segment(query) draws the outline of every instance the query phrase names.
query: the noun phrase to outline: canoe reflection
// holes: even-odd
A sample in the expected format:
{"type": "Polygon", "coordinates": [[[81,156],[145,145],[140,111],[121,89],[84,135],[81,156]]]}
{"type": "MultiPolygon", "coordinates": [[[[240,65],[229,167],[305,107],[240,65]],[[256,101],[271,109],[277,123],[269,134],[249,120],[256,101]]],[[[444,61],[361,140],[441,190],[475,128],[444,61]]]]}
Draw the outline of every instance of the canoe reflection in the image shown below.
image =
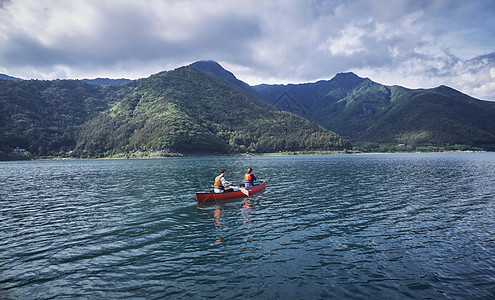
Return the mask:
{"type": "MultiPolygon", "coordinates": [[[[243,198],[245,199],[235,201],[241,206],[226,206],[217,204],[208,206],[213,210],[213,238],[216,245],[223,248],[225,236],[231,230],[237,230],[238,228],[242,230],[247,230],[251,232],[254,228],[254,223],[251,216],[253,209],[253,200],[249,198],[243,198]],[[240,223],[235,222],[233,223],[230,214],[232,213],[238,216],[236,218],[240,223]],[[231,225],[236,223],[240,226],[229,226],[225,227],[227,223],[231,225]],[[229,215],[225,217],[225,211],[229,215]]],[[[201,207],[205,210],[205,206],[201,207]]],[[[232,203],[233,201],[228,202],[232,203]]]]}
{"type": "Polygon", "coordinates": [[[224,237],[222,234],[221,226],[222,224],[222,213],[220,205],[215,207],[214,218],[214,224],[215,238],[215,242],[219,243],[219,246],[223,246],[222,242],[222,238],[224,237]]]}

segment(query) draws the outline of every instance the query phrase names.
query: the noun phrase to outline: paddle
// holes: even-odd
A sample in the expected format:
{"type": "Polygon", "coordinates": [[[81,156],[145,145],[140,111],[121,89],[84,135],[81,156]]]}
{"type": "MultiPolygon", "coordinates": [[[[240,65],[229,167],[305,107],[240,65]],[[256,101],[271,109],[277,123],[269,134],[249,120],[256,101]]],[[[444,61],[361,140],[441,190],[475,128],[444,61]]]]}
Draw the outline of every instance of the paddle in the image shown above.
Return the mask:
{"type": "Polygon", "coordinates": [[[239,187],[239,189],[244,195],[249,196],[249,191],[247,190],[243,187],[239,187]]]}

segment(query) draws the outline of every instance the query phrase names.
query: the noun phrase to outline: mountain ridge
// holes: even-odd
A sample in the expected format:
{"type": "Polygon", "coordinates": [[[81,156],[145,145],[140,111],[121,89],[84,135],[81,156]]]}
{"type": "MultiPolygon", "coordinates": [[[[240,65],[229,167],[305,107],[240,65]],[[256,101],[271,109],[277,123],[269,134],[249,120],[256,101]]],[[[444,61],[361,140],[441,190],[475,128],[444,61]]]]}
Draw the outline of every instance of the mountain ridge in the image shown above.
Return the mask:
{"type": "Polygon", "coordinates": [[[70,151],[79,157],[96,157],[117,155],[125,153],[153,151],[189,153],[198,152],[221,153],[262,152],[310,150],[341,150],[352,148],[350,141],[365,151],[376,150],[383,146],[405,145],[412,152],[416,147],[466,145],[458,148],[480,147],[489,150],[495,150],[495,102],[479,100],[444,85],[429,89],[410,89],[396,85],[386,86],[350,72],[338,73],[332,79],[306,83],[279,85],[263,84],[251,87],[214,61],[200,61],[169,71],[160,72],[147,77],[119,84],[97,85],[81,80],[0,80],[0,151],[6,153],[15,147],[27,148],[32,154],[41,155],[70,151]]]}
{"type": "MultiPolygon", "coordinates": [[[[132,80],[124,78],[115,79],[107,78],[103,78],[97,77],[99,78],[89,79],[85,78],[80,80],[91,84],[98,85],[116,85],[126,83],[132,81],[132,80]]],[[[0,80],[23,80],[25,79],[15,77],[0,73],[0,80]]],[[[68,79],[66,80],[70,80],[72,79],[68,79]]]]}
{"type": "Polygon", "coordinates": [[[0,73],[0,80],[23,80],[20,78],[14,77],[12,76],[8,76],[10,75],[0,73]]]}
{"type": "Polygon", "coordinates": [[[359,145],[365,143],[392,144],[407,144],[413,147],[432,145],[437,146],[463,144],[495,150],[495,128],[490,120],[495,119],[495,102],[479,100],[445,85],[429,89],[410,89],[399,86],[388,86],[377,83],[367,78],[362,78],[352,73],[342,73],[328,81],[293,85],[259,85],[253,87],[261,97],[270,103],[277,105],[277,95],[286,93],[303,108],[298,114],[331,130],[359,145]],[[470,132],[477,133],[471,137],[470,132]]]}
{"type": "Polygon", "coordinates": [[[87,125],[79,142],[76,150],[94,155],[98,153],[136,151],[145,149],[187,153],[203,152],[214,153],[265,152],[311,149],[334,150],[352,147],[349,143],[340,139],[337,135],[294,115],[270,111],[258,105],[255,100],[238,91],[228,83],[207,72],[200,71],[190,66],[186,66],[171,71],[161,72],[140,81],[131,93],[87,125]],[[104,148],[94,149],[94,132],[101,138],[96,141],[96,145],[104,145],[104,148]],[[294,125],[283,127],[285,123],[294,125]],[[97,133],[103,130],[102,134],[97,133]]]}
{"type": "Polygon", "coordinates": [[[25,149],[34,155],[66,155],[70,152],[73,157],[93,157],[126,156],[142,153],[159,152],[165,155],[196,153],[230,154],[248,152],[266,152],[316,150],[342,150],[352,148],[351,144],[334,133],[296,115],[279,111],[271,111],[266,103],[245,92],[240,92],[237,87],[213,74],[185,66],[174,70],[161,72],[148,77],[117,85],[93,85],[80,80],[28,81],[0,81],[0,156],[16,148],[25,149]]]}

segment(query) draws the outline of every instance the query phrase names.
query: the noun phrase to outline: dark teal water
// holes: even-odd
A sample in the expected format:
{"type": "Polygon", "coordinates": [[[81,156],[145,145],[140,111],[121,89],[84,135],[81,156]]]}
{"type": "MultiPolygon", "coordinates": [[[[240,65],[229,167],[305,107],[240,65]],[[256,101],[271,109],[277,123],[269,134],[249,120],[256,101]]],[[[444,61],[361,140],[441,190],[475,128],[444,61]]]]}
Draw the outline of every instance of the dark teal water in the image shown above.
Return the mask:
{"type": "Polygon", "coordinates": [[[439,299],[495,299],[495,153],[425,154],[254,157],[213,157],[137,160],[93,160],[6,162],[0,163],[0,299],[51,299],[70,298],[93,299],[206,299],[333,299],[337,298],[376,299],[432,298],[439,299]],[[226,168],[228,180],[239,182],[245,169],[253,166],[256,176],[270,180],[264,193],[232,202],[198,207],[193,192],[209,188],[219,168],[226,168]]]}

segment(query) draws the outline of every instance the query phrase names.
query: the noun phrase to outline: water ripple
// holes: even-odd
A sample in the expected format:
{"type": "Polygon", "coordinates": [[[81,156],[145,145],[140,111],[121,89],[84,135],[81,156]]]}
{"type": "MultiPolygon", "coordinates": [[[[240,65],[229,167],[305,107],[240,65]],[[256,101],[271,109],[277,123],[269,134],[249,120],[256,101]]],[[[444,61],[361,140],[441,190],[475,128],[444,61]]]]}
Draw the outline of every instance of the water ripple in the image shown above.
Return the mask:
{"type": "Polygon", "coordinates": [[[0,163],[0,299],[100,298],[186,299],[197,298],[295,298],[299,299],[342,298],[364,299],[375,298],[495,298],[495,155],[491,153],[473,154],[428,154],[340,156],[257,157],[233,158],[221,157],[145,160],[105,160],[12,162],[0,163]],[[258,176],[270,179],[264,193],[230,202],[197,206],[193,195],[195,191],[209,188],[217,168],[227,168],[229,179],[241,178],[247,165],[253,167],[258,176]]]}

